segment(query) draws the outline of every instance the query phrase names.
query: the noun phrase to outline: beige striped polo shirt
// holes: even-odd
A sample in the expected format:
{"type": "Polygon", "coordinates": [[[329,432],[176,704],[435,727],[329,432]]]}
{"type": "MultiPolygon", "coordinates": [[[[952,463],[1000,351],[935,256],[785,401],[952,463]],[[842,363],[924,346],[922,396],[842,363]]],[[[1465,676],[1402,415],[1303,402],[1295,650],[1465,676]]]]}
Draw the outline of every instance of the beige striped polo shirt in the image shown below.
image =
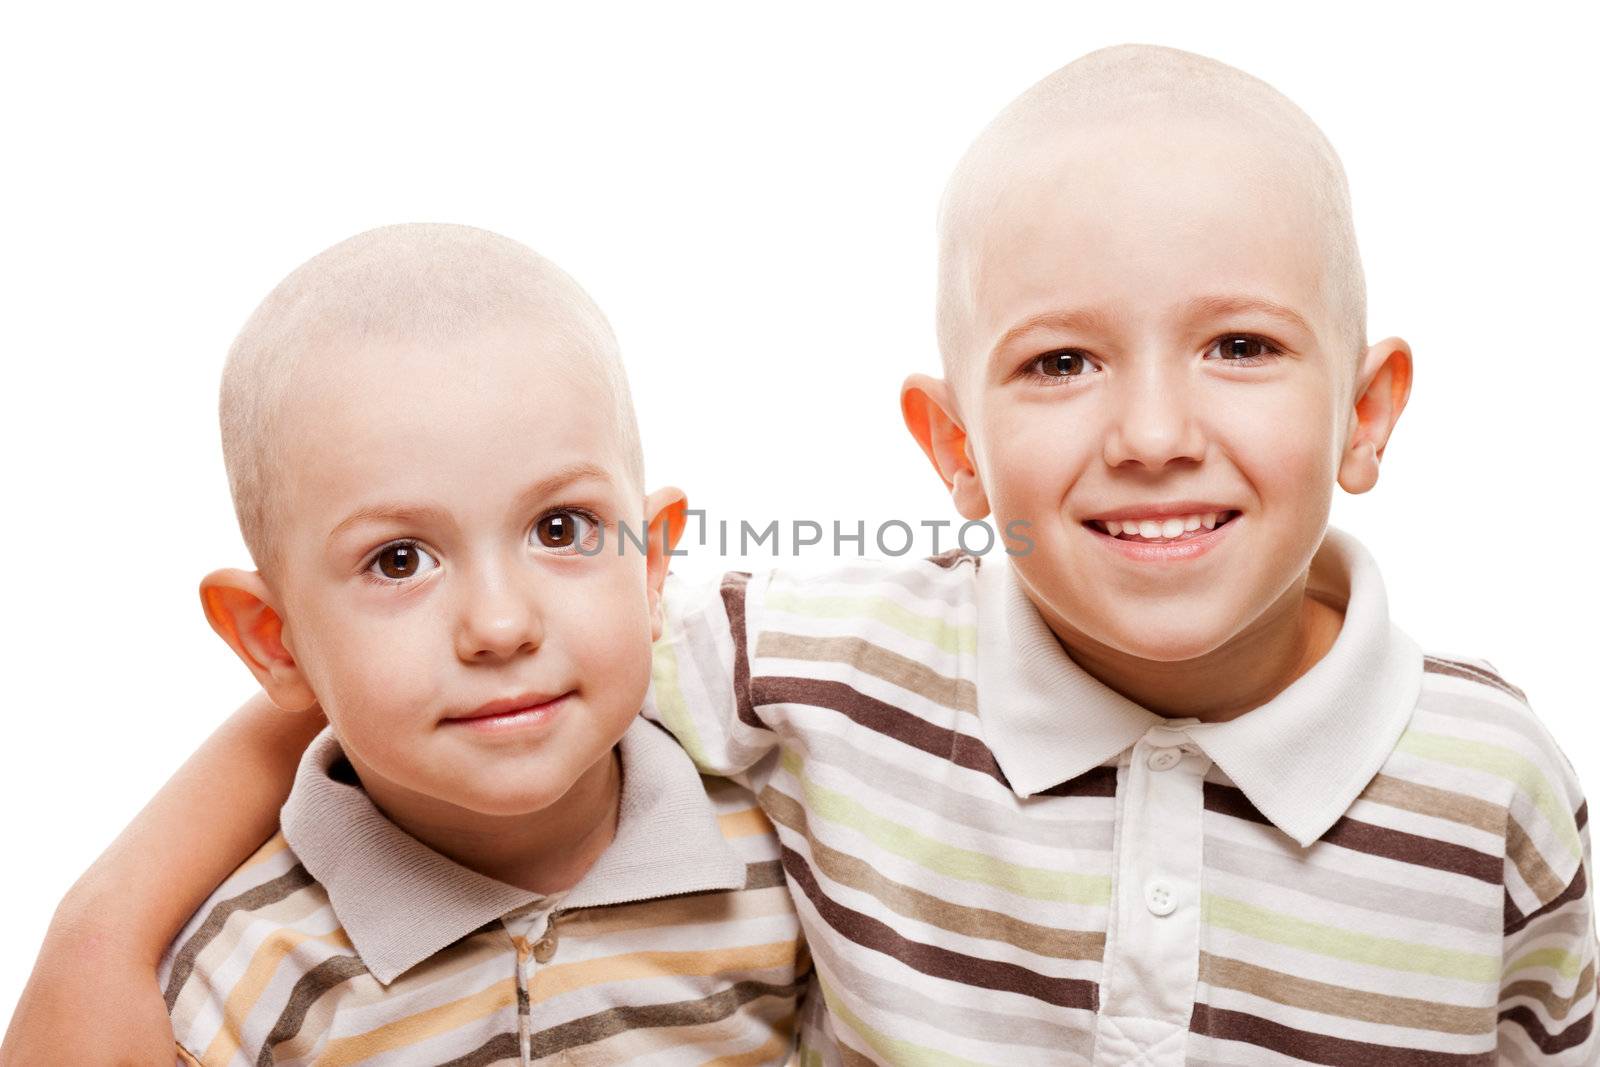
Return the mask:
{"type": "Polygon", "coordinates": [[[749,793],[726,781],[703,779],[661,729],[641,719],[632,724],[619,746],[623,782],[616,839],[581,881],[554,901],[477,874],[431,850],[384,817],[361,790],[330,731],[320,736],[306,753],[281,819],[281,829],[201,906],[169,949],[159,968],[182,1062],[211,1065],[280,1064],[782,1064],[791,1054],[796,1006],[809,964],[782,878],[776,837],[749,793]]]}
{"type": "Polygon", "coordinates": [[[1596,948],[1587,810],[1574,772],[1517,690],[1480,659],[1426,654],[1390,621],[1377,564],[1352,536],[1331,528],[1312,563],[1309,590],[1345,610],[1332,650],[1272,701],[1225,724],[1161,719],[1104,686],[1065,654],[1001,555],[843,564],[819,573],[730,574],[703,587],[668,585],[666,634],[657,647],[651,705],[705,771],[743,776],[778,829],[784,867],[822,990],[803,1010],[802,1063],[1231,1065],[1345,1064],[1426,1067],[1595,1063],[1596,948]]]}

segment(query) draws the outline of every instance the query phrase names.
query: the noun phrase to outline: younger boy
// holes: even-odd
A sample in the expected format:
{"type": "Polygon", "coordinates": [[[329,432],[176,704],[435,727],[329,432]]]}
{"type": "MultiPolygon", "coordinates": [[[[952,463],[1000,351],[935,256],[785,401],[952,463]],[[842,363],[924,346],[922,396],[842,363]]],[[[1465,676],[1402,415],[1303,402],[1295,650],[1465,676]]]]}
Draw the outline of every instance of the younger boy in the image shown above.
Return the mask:
{"type": "MultiPolygon", "coordinates": [[[[1085,56],[1029,90],[983,133],[952,179],[942,218],[939,323],[946,377],[912,376],[903,393],[904,418],[968,520],[993,515],[1016,557],[949,555],[919,564],[854,563],[819,576],[730,574],[700,590],[671,588],[652,690],[654,708],[703,769],[744,774],[774,822],[823,996],[807,1001],[819,1056],[829,1062],[1467,1065],[1595,1062],[1595,946],[1586,811],[1574,774],[1516,690],[1483,661],[1426,655],[1390,622],[1377,564],[1352,536],[1326,528],[1333,487],[1366,492],[1410,391],[1411,354],[1400,339],[1366,344],[1363,286],[1342,168],[1319,130],[1275,90],[1228,66],[1170,49],[1127,45],[1085,56]]],[[[207,821],[207,841],[231,837],[221,818],[207,821]]]]}
{"type": "Polygon", "coordinates": [[[700,1062],[723,1055],[748,1063],[786,1061],[805,954],[778,874],[770,828],[736,787],[701,780],[679,748],[637,714],[646,691],[666,558],[685,499],[673,488],[644,495],[638,437],[615,343],[602,314],[564,273],[511,240],[463,226],[400,226],[368,232],[329,249],[291,274],[260,306],[233,346],[221,390],[225,456],[243,533],[259,571],[218,570],[201,583],[206,616],[282,709],[322,708],[331,725],[306,751],[276,834],[201,907],[169,949],[159,969],[182,1061],[364,1063],[700,1062]],[[618,534],[651,526],[647,552],[618,534]]]}

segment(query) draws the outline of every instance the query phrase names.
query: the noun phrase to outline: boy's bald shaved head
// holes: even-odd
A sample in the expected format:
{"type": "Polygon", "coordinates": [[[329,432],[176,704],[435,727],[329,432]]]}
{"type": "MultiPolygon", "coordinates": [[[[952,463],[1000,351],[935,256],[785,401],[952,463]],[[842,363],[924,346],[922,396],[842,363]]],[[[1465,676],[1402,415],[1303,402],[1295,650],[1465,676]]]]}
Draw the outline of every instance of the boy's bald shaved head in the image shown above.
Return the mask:
{"type": "Polygon", "coordinates": [[[636,422],[616,340],[604,315],[576,282],[549,261],[509,238],[473,227],[443,224],[404,224],[373,229],[332,246],[293,271],[258,306],[231,347],[223,375],[220,408],[225,463],[243,538],[259,569],[270,571],[286,445],[282,432],[295,387],[343,352],[369,343],[443,343],[496,326],[523,325],[556,344],[578,372],[594,375],[615,403],[613,415],[629,475],[642,490],[642,457],[636,422]]]}
{"type": "MultiPolygon", "coordinates": [[[[1302,194],[1311,200],[1324,248],[1329,312],[1336,325],[1335,345],[1350,351],[1353,362],[1365,347],[1365,285],[1356,243],[1345,172],[1331,144],[1305,113],[1270,85],[1242,71],[1206,57],[1162,46],[1127,44],[1091,52],[1039,81],[999,114],[966,152],[946,187],[939,219],[938,335],[947,376],[965,364],[975,341],[968,328],[976,289],[982,284],[972,267],[975,242],[980,241],[986,222],[1010,192],[1037,176],[1053,145],[1064,144],[1083,131],[1108,124],[1205,122],[1238,137],[1245,166],[1262,160],[1248,151],[1270,146],[1274,163],[1289,159],[1302,194]]],[[[1072,196],[1078,191],[1064,186],[1060,195],[1072,196]]]]}

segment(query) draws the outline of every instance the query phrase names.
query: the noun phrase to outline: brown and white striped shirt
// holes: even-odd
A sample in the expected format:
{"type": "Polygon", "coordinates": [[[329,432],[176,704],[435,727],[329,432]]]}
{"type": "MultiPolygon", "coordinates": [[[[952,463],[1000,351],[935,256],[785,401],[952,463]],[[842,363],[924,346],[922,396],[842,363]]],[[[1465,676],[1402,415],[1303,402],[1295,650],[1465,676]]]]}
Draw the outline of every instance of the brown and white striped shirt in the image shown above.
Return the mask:
{"type": "Polygon", "coordinates": [[[638,719],[619,744],[623,783],[616,839],[581,881],[555,901],[477,874],[433,851],[386,819],[359,788],[331,732],[317,738],[303,760],[278,833],[215,892],[172,944],[159,969],[183,1063],[250,1064],[782,1064],[791,1056],[796,1005],[809,965],[782,875],[773,830],[748,793],[729,782],[700,778],[682,751],[654,725],[638,719]]]}
{"type": "Polygon", "coordinates": [[[1346,1064],[1424,1067],[1595,1063],[1596,951],[1587,813],[1574,772],[1516,690],[1482,660],[1426,655],[1390,622],[1378,567],[1354,537],[1331,529],[1312,563],[1309,589],[1345,609],[1342,629],[1328,654],[1274,700],[1228,723],[1163,720],[1108,689],[1067,657],[1001,557],[850,563],[819,574],[729,575],[700,589],[669,584],[667,633],[657,647],[651,706],[705,771],[743,776],[778,829],[784,866],[822,987],[803,1012],[802,1063],[1245,1065],[1346,1064]]]}

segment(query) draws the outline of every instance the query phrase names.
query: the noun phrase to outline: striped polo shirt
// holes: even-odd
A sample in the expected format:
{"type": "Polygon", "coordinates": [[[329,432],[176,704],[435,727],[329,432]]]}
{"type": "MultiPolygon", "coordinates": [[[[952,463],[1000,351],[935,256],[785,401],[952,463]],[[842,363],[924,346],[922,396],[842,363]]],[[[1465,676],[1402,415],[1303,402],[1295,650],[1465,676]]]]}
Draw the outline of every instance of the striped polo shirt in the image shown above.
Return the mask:
{"type": "Polygon", "coordinates": [[[667,633],[657,649],[651,706],[705,771],[742,776],[778,829],[783,862],[822,988],[802,1012],[803,1063],[1248,1065],[1252,1064],[1469,1065],[1595,1062],[1596,955],[1586,810],[1575,774],[1516,689],[1482,660],[1426,654],[1390,622],[1378,567],[1354,537],[1330,528],[1312,563],[1307,589],[1345,612],[1332,650],[1273,700],[1227,723],[1162,719],[1105,687],[1067,656],[1003,558],[948,555],[929,561],[853,562],[819,574],[728,575],[703,587],[670,586],[667,633]]]}
{"type": "Polygon", "coordinates": [[[473,872],[427,847],[384,817],[361,790],[331,731],[320,736],[306,752],[276,834],[211,896],[169,948],[159,970],[182,1062],[212,1065],[295,1063],[396,1065],[585,1064],[782,1064],[791,1054],[796,1006],[809,964],[782,876],[776,839],[750,794],[728,782],[701,778],[679,748],[656,727],[640,719],[619,742],[622,790],[616,839],[579,883],[553,901],[473,872]]]}

